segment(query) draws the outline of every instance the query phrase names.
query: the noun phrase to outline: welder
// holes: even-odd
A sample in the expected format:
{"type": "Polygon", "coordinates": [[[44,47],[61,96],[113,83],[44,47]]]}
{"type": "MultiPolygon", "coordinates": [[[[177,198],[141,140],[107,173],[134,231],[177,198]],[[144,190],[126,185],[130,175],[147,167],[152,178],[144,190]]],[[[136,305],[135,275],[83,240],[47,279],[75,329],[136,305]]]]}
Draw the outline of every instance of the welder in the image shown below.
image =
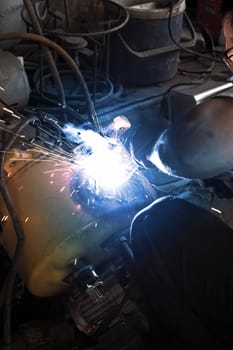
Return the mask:
{"type": "MultiPolygon", "coordinates": [[[[151,327],[156,349],[212,349],[233,349],[233,230],[209,212],[182,199],[168,196],[155,201],[152,205],[143,210],[134,218],[131,228],[131,237],[136,269],[136,274],[146,299],[151,327]]],[[[163,135],[158,150],[158,157],[162,154],[161,149],[163,149],[165,156],[164,166],[171,175],[185,177],[185,171],[189,172],[190,178],[204,178],[209,174],[217,172],[218,168],[214,163],[214,157],[205,170],[199,163],[193,170],[186,164],[181,162],[178,155],[175,163],[170,156],[172,168],[166,162],[170,159],[165,153],[171,151],[174,156],[176,152],[183,152],[182,147],[174,148],[182,144],[173,137],[178,129],[163,135]],[[199,168],[199,173],[195,172],[199,168]]],[[[225,0],[222,7],[223,15],[223,27],[226,40],[226,48],[228,56],[233,52],[233,2],[225,0]]],[[[200,129],[194,128],[199,119],[198,112],[207,121],[211,116],[211,112],[207,118],[202,105],[189,115],[189,128],[180,128],[180,140],[184,136],[188,143],[188,133],[192,134],[191,138],[197,137],[200,129]]],[[[202,152],[207,162],[207,154],[205,148],[205,142],[203,142],[202,152]]],[[[193,154],[193,160],[195,157],[195,149],[202,140],[197,139],[193,154]]],[[[225,118],[219,109],[219,119],[225,118]]],[[[231,67],[231,62],[229,57],[227,65],[231,67]]],[[[228,106],[228,111],[233,108],[233,104],[228,106]]],[[[214,137],[209,132],[209,138],[214,137]]],[[[216,163],[219,163],[216,154],[216,163]]],[[[229,166],[233,165],[233,161],[229,166]]]]}

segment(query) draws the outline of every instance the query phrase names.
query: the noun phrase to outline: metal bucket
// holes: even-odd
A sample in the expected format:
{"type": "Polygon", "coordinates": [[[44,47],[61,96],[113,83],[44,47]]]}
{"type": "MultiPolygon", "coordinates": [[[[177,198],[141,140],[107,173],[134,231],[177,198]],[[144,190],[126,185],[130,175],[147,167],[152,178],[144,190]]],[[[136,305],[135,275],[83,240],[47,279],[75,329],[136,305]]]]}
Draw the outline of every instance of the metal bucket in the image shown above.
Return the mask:
{"type": "MultiPolygon", "coordinates": [[[[180,41],[183,19],[183,15],[185,8],[185,0],[175,0],[171,9],[168,1],[154,0],[156,1],[134,0],[117,0],[129,10],[130,19],[126,26],[114,36],[112,37],[112,41],[110,61],[111,73],[114,78],[123,83],[138,85],[150,85],[168,80],[176,75],[179,58],[178,46],[174,44],[169,31],[170,26],[173,38],[178,42],[180,41]]],[[[185,47],[193,45],[194,34],[192,32],[192,38],[191,42],[185,43],[185,47]]]]}

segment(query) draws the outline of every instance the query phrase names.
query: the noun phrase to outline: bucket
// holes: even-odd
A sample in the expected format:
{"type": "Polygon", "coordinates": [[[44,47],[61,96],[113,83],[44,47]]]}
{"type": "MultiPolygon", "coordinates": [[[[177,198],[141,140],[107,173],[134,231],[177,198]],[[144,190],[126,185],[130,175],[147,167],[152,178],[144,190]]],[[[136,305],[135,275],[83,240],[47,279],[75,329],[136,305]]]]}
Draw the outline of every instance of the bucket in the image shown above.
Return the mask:
{"type": "Polygon", "coordinates": [[[185,10],[185,0],[173,0],[173,7],[170,6],[171,1],[161,0],[148,1],[142,0],[116,0],[128,9],[130,18],[125,27],[112,36],[110,54],[110,71],[113,78],[119,82],[134,85],[152,85],[156,83],[167,81],[174,77],[176,73],[179,59],[179,49],[174,43],[169,33],[169,25],[174,39],[179,42],[181,35],[183,19],[183,15],[185,10]]]}

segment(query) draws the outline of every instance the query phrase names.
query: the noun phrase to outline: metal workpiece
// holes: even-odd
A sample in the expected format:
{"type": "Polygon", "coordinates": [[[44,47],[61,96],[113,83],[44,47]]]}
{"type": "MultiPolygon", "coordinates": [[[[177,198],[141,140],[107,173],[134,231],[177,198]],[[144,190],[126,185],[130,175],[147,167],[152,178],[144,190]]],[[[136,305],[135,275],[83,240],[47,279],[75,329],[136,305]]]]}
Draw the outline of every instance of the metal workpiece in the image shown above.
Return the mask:
{"type": "MultiPolygon", "coordinates": [[[[6,51],[2,51],[0,54],[0,99],[6,104],[15,108],[13,109],[20,109],[26,106],[28,102],[30,93],[30,88],[28,79],[25,71],[23,65],[23,61],[10,52],[6,51]]],[[[3,105],[0,101],[0,116],[5,112],[2,109],[3,105]]]]}
{"type": "MultiPolygon", "coordinates": [[[[106,257],[101,247],[101,243],[111,235],[129,227],[132,218],[138,210],[144,206],[148,199],[145,195],[147,189],[141,190],[143,196],[139,197],[140,178],[135,179],[131,189],[127,188],[127,197],[130,203],[117,199],[98,199],[96,195],[85,202],[85,196],[91,194],[72,181],[75,176],[75,172],[68,161],[63,160],[62,164],[57,165],[53,157],[38,157],[37,152],[27,152],[11,151],[7,156],[5,168],[7,188],[14,204],[15,209],[23,228],[25,239],[19,261],[19,274],[30,291],[36,296],[48,296],[56,294],[66,289],[69,285],[63,281],[71,272],[75,260],[85,257],[92,264],[100,264],[106,257]],[[93,211],[93,201],[96,201],[96,207],[93,211]]],[[[16,243],[16,239],[10,216],[3,201],[1,199],[2,225],[3,232],[0,237],[0,242],[12,258],[16,243]]]]}
{"type": "MultiPolygon", "coordinates": [[[[25,32],[26,30],[26,26],[21,16],[21,12],[23,7],[23,0],[1,0],[0,5],[0,32],[25,32]]],[[[12,41],[2,42],[1,40],[0,44],[0,48],[3,49],[8,49],[14,47],[14,46],[17,41],[12,41]]]]}

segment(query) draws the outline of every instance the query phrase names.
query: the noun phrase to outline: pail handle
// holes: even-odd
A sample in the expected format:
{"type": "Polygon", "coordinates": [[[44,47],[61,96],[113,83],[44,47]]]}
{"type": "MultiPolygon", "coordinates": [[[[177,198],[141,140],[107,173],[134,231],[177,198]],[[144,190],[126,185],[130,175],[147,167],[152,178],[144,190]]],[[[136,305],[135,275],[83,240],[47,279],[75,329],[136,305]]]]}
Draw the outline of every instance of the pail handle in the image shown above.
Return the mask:
{"type": "MultiPolygon", "coordinates": [[[[130,47],[121,34],[118,30],[117,34],[120,40],[124,46],[130,53],[139,58],[145,58],[152,57],[157,55],[175,51],[180,50],[178,46],[174,44],[163,47],[141,51],[136,51],[130,47]]],[[[190,31],[191,35],[192,38],[188,41],[182,43],[182,47],[187,48],[194,46],[196,42],[197,38],[195,30],[185,11],[184,14],[184,19],[185,19],[190,31]]]]}

